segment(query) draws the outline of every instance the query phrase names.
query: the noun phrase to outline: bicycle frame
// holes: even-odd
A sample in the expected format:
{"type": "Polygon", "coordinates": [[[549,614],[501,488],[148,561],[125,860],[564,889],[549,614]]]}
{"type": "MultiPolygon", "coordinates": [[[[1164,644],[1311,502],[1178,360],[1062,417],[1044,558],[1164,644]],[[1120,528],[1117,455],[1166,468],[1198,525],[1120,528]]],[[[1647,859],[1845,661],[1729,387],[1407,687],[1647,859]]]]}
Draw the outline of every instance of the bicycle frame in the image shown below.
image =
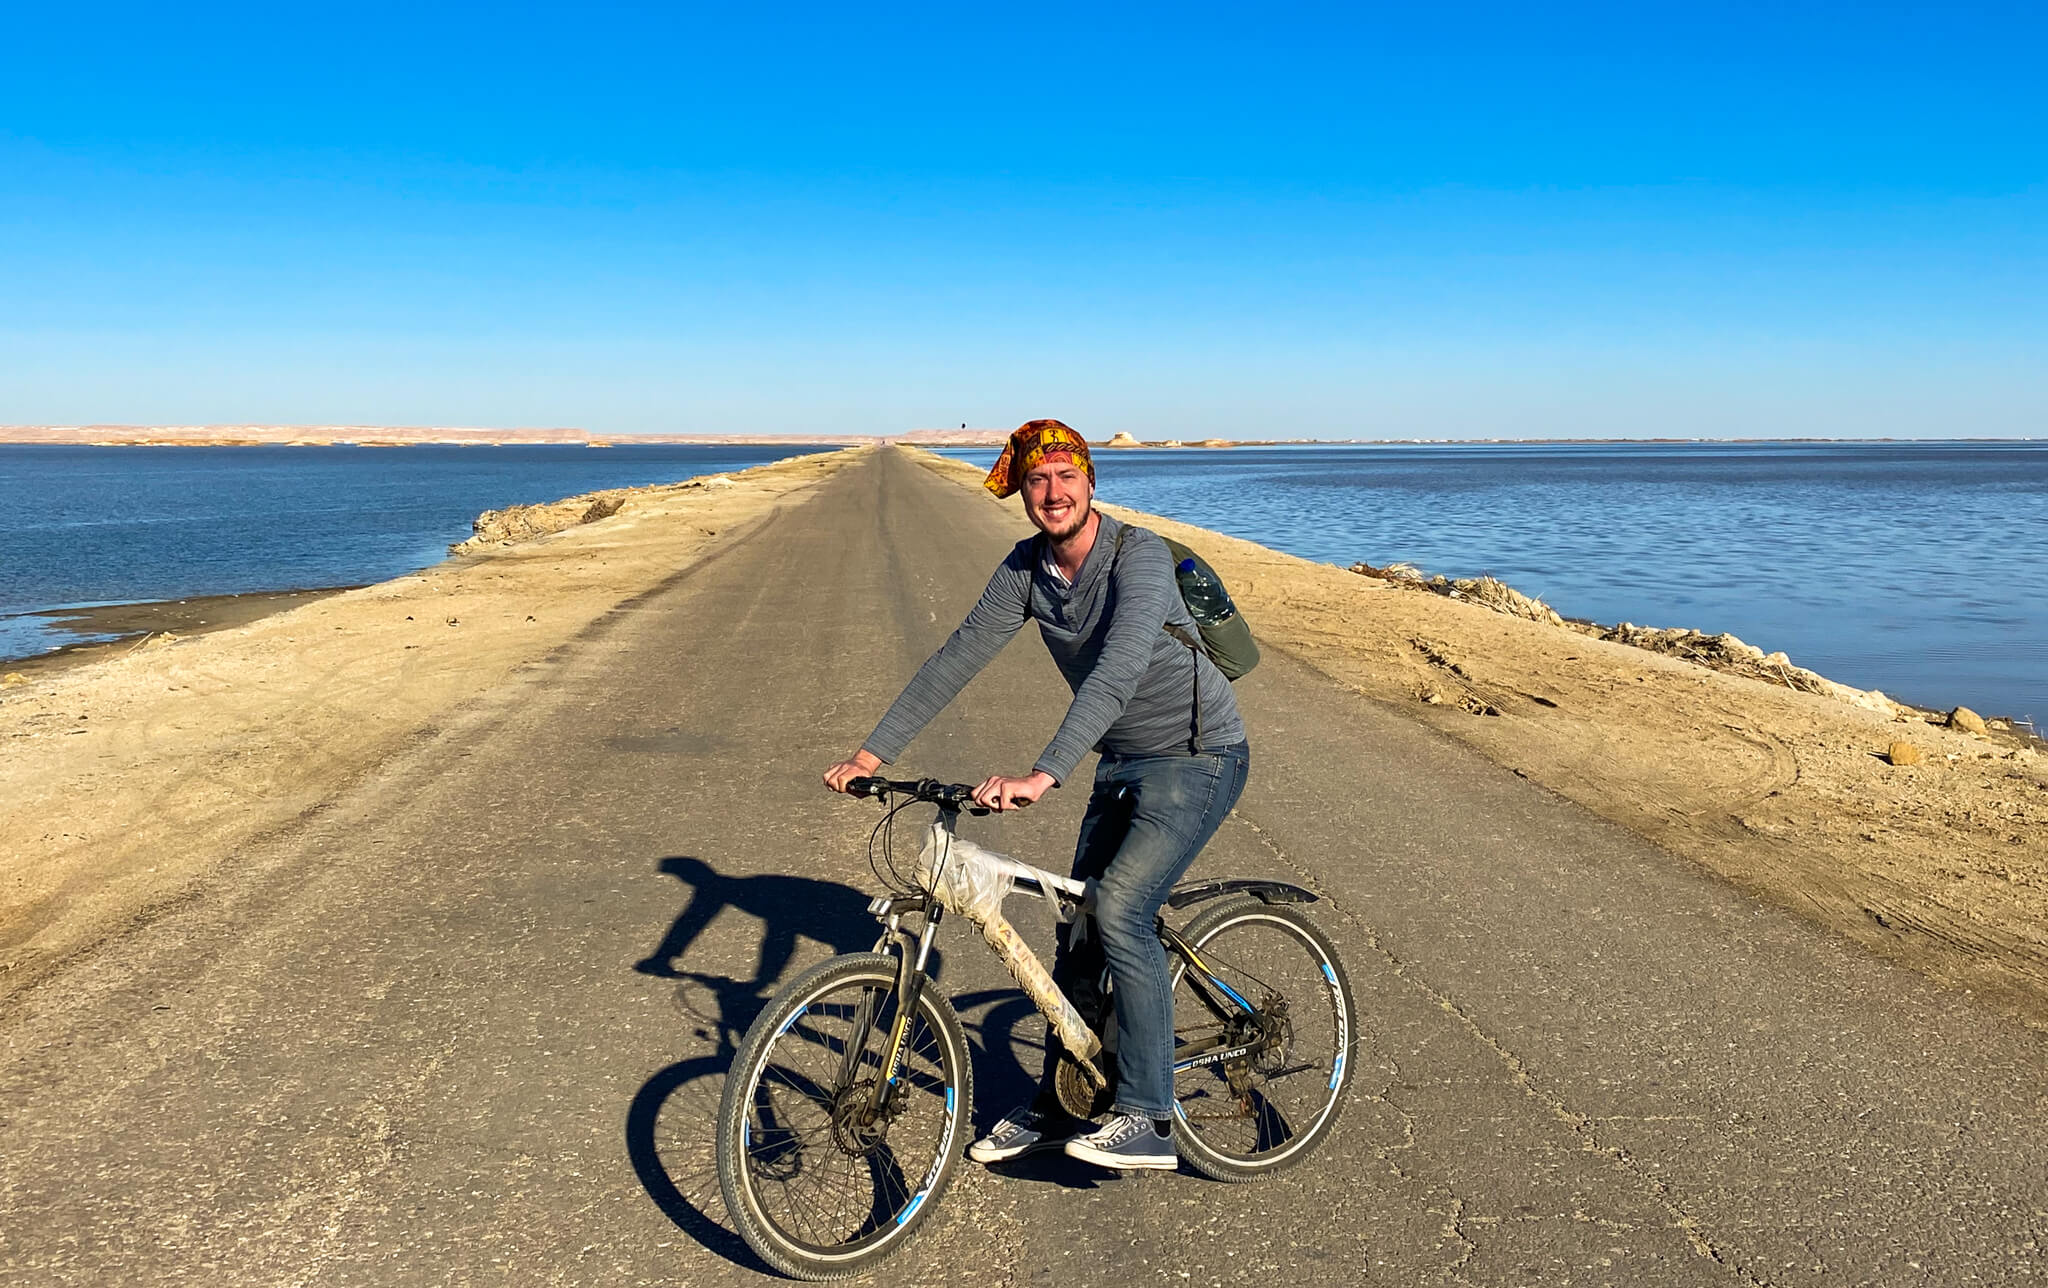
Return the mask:
{"type": "MultiPolygon", "coordinates": [[[[895,1085],[904,1038],[922,992],[931,978],[926,965],[946,908],[931,891],[914,894],[879,896],[868,907],[884,924],[873,951],[898,958],[897,1008],[884,1049],[881,1071],[871,1095],[870,1110],[883,1113],[890,1089],[895,1085]],[[906,917],[917,913],[924,920],[914,933],[903,924],[906,917]]],[[[1258,1008],[1234,989],[1203,961],[1195,947],[1161,919],[1156,926],[1165,949],[1180,959],[1194,992],[1225,1027],[1225,1034],[1182,1046],[1172,1068],[1176,1074],[1198,1067],[1238,1060],[1257,1051],[1264,1041],[1263,1033],[1252,1041],[1232,1041],[1228,1035],[1230,1022],[1256,1019],[1258,1008]]],[[[993,854],[1008,866],[1009,891],[1052,902],[1067,915],[1086,915],[1087,888],[1081,881],[1059,877],[993,854]]],[[[873,1028],[874,1016],[861,1016],[857,1022],[846,1055],[848,1080],[873,1028]]],[[[937,823],[949,838],[956,833],[960,805],[940,803],[937,823]]],[[[1107,1080],[1093,1060],[1082,1062],[1082,1067],[1100,1087],[1107,1080]]],[[[1054,985],[1059,1001],[1069,1006],[1073,1003],[1054,985]]],[[[1026,946],[1022,952],[1036,964],[1038,959],[1026,946]]]]}

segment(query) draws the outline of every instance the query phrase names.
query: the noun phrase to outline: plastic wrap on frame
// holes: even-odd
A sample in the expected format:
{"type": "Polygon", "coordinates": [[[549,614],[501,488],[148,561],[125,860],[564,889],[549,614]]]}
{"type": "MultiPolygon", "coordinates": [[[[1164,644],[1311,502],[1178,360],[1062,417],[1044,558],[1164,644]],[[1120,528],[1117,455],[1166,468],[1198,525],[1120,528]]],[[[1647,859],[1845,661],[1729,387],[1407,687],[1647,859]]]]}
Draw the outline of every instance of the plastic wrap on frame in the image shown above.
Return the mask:
{"type": "Polygon", "coordinates": [[[919,875],[946,911],[968,918],[981,930],[983,937],[1048,1022],[1067,1051],[1077,1057],[1091,1080],[1100,1081],[1092,1059],[1102,1050],[1100,1040],[1053,981],[1045,967],[1002,913],[1002,901],[1011,890],[1012,873],[1034,871],[947,832],[935,824],[918,859],[919,875]]]}

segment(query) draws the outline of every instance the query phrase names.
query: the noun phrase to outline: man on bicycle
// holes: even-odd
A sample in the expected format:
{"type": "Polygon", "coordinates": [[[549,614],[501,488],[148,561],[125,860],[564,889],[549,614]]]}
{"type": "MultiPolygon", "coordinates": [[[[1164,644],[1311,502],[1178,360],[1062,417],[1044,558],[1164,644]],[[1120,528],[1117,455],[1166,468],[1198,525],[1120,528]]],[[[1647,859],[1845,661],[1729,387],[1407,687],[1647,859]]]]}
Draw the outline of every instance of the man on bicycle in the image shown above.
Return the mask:
{"type": "MultiPolygon", "coordinates": [[[[976,802],[998,811],[1027,805],[1066,781],[1087,750],[1102,753],[1076,847],[1073,876],[1097,882],[1093,918],[1113,985],[1118,1034],[1116,1098],[1109,1118],[1091,1131],[1060,1109],[1053,1082],[1059,1051],[1050,1034],[1041,1090],[968,1149],[972,1158],[990,1164],[1056,1145],[1077,1159],[1119,1169],[1176,1167],[1179,1159],[1169,1131],[1174,1111],[1171,980],[1154,924],[1166,897],[1236,802],[1248,773],[1249,748],[1230,684],[1205,654],[1181,641],[1195,637],[1195,624],[1176,587],[1172,557],[1161,537],[1093,510],[1095,469],[1085,440],[1058,420],[1031,420],[1014,432],[984,485],[1000,498],[1022,491],[1026,514],[1040,535],[1019,542],[1000,565],[960,627],[921,667],[854,756],[826,771],[825,784],[836,791],[890,762],[1031,619],[1074,694],[1063,721],[1027,776],[989,776],[975,791],[976,802]]],[[[1053,973],[1064,989],[1092,968],[1088,957],[1060,944],[1053,973]]]]}

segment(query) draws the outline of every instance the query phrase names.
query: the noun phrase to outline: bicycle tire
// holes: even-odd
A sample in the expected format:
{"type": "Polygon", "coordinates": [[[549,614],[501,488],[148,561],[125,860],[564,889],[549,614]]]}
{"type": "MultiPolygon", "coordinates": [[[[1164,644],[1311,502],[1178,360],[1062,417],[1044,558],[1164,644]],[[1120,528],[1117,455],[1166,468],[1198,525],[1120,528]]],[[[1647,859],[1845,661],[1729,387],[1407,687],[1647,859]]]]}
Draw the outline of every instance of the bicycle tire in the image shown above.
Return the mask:
{"type": "MultiPolygon", "coordinates": [[[[1279,1048],[1237,1061],[1176,1073],[1174,1134],[1183,1159],[1202,1174],[1222,1182],[1255,1180],[1287,1170],[1310,1156],[1332,1131],[1341,1116],[1355,1070],[1351,1049],[1357,1041],[1358,1011],[1346,971],[1330,939],[1299,911],[1246,896],[1215,903],[1195,917],[1181,933],[1203,959],[1265,1015],[1283,1000],[1287,1039],[1279,1048]],[[1295,960],[1253,969],[1245,959],[1276,947],[1295,960]],[[1311,1072],[1328,1075],[1322,1087],[1298,1080],[1311,1072]],[[1283,968],[1291,971],[1284,984],[1273,977],[1283,968]]],[[[1189,962],[1175,955],[1173,975],[1177,1045],[1215,1034],[1223,1025],[1198,998],[1188,980],[1189,962]]]]}
{"type": "Polygon", "coordinates": [[[716,1165],[727,1211],[747,1244],[773,1269],[800,1280],[833,1280],[857,1275],[907,1245],[934,1209],[958,1168],[971,1101],[971,1053],[951,1003],[929,984],[922,990],[899,1068],[903,1107],[876,1131],[847,1121],[844,1109],[860,1100],[861,1072],[878,1070],[896,998],[897,961],[883,954],[839,956],[812,968],[781,990],[751,1026],[730,1068],[717,1119],[716,1165]],[[920,1144],[908,1159],[898,1159],[890,1140],[914,1113],[920,1144]],[[793,1184],[808,1168],[815,1185],[802,1203],[793,1184]],[[854,1050],[864,1004],[873,1024],[854,1050]],[[868,1195],[862,1200],[860,1173],[866,1172],[868,1195]],[[843,1193],[824,1191],[838,1177],[843,1193]]]}

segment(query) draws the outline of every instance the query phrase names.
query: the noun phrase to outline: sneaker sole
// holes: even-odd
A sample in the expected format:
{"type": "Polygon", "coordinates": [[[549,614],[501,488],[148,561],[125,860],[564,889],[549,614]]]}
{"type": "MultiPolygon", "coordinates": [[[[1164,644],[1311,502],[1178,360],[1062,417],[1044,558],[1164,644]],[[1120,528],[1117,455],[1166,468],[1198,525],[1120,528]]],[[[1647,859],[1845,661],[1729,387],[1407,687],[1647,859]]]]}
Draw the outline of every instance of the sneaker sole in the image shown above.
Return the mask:
{"type": "Polygon", "coordinates": [[[1066,1142],[1064,1151],[1069,1157],[1106,1168],[1117,1170],[1177,1170],[1179,1165],[1178,1154],[1140,1155],[1134,1156],[1096,1149],[1078,1140],[1066,1142]]]}
{"type": "Polygon", "coordinates": [[[1008,1161],[1034,1153],[1062,1148],[1066,1140],[1062,1138],[1040,1139],[1029,1144],[1005,1150],[992,1149],[978,1153],[979,1143],[969,1146],[966,1155],[973,1162],[988,1164],[1008,1161]]]}

